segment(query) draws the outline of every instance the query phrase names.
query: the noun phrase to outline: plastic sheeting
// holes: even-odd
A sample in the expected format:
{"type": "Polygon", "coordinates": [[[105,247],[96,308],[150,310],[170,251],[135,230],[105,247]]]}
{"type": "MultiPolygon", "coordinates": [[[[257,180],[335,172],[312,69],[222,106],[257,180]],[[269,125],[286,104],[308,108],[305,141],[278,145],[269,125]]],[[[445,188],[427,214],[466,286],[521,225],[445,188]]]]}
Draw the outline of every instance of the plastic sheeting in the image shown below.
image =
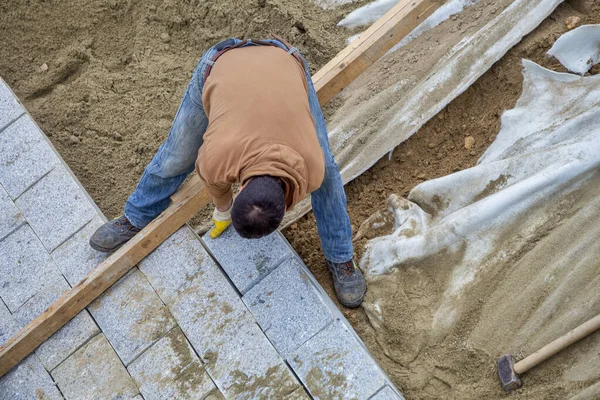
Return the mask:
{"type": "Polygon", "coordinates": [[[569,71],[583,75],[594,65],[600,61],[600,25],[588,25],[582,26],[563,35],[556,41],[552,48],[548,51],[548,55],[556,57],[569,71]]]}
{"type": "MultiPolygon", "coordinates": [[[[430,119],[465,90],[483,74],[525,35],[534,30],[563,0],[516,0],[511,2],[506,1],[491,5],[494,13],[476,18],[477,29],[472,29],[459,40],[427,69],[406,70],[405,75],[398,75],[396,82],[389,83],[380,91],[366,94],[362,91],[371,85],[363,80],[371,77],[379,64],[397,56],[398,52],[387,55],[370,69],[371,73],[360,78],[347,88],[342,94],[344,105],[337,111],[329,125],[331,146],[345,183],[357,177],[373,165],[381,158],[415,133],[430,119]]],[[[306,199],[286,215],[283,226],[287,226],[310,210],[310,200],[306,199]]],[[[437,54],[429,43],[419,41],[422,37],[413,41],[414,48],[423,47],[423,57],[437,54]]]]}
{"type": "MultiPolygon", "coordinates": [[[[412,190],[407,200],[393,195],[388,202],[395,219],[395,233],[371,240],[367,245],[361,264],[372,284],[365,307],[373,325],[377,326],[408,304],[391,304],[382,294],[379,276],[395,273],[396,279],[407,279],[415,273],[403,268],[438,268],[441,293],[431,312],[432,317],[428,337],[443,338],[455,332],[460,321],[465,341],[493,357],[505,353],[528,354],[600,312],[600,223],[600,76],[583,77],[547,70],[530,61],[524,61],[524,91],[514,109],[504,112],[500,133],[475,167],[420,184],[412,190]]],[[[600,398],[599,341],[588,342],[588,347],[571,349],[568,362],[553,364],[559,377],[545,381],[567,389],[570,395],[580,391],[576,398],[600,398]]]]}

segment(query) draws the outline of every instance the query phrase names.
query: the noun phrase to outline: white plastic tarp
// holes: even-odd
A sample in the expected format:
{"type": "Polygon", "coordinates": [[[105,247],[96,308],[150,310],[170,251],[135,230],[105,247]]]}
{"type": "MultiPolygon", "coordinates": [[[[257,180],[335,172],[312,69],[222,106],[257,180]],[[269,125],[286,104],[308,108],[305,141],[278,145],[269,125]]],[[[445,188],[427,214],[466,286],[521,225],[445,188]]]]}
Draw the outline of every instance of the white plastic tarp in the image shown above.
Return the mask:
{"type": "MultiPolygon", "coordinates": [[[[472,29],[447,52],[426,70],[407,71],[380,91],[366,95],[361,91],[370,85],[364,82],[385,59],[396,57],[396,53],[388,54],[371,68],[371,74],[365,74],[343,92],[343,105],[334,115],[329,125],[331,146],[345,184],[360,175],[397,146],[419,130],[425,123],[465,90],[482,75],[524,36],[535,29],[563,0],[507,0],[502,2],[491,2],[485,5],[496,12],[474,22],[478,29],[472,29]]],[[[306,199],[287,215],[283,225],[286,226],[310,210],[310,200],[306,199]]],[[[419,43],[415,40],[415,48],[422,46],[423,54],[434,53],[427,42],[419,43]]]]}
{"type": "MultiPolygon", "coordinates": [[[[420,268],[434,268],[441,294],[432,306],[430,325],[421,341],[438,341],[453,334],[461,324],[464,342],[493,358],[505,353],[529,354],[600,312],[600,131],[600,75],[587,77],[547,70],[530,61],[524,61],[523,93],[515,108],[503,113],[500,133],[475,167],[423,183],[413,189],[406,200],[393,195],[388,202],[395,219],[395,231],[391,235],[375,238],[368,243],[361,264],[370,282],[365,308],[373,326],[381,326],[388,318],[397,318],[398,309],[409,308],[409,304],[395,304],[383,296],[383,286],[391,279],[381,277],[391,274],[400,282],[418,275],[420,268]]],[[[561,376],[550,381],[563,389],[572,383],[578,398],[600,398],[600,358],[600,341],[595,340],[585,348],[571,349],[569,361],[558,366],[561,376]]]]}

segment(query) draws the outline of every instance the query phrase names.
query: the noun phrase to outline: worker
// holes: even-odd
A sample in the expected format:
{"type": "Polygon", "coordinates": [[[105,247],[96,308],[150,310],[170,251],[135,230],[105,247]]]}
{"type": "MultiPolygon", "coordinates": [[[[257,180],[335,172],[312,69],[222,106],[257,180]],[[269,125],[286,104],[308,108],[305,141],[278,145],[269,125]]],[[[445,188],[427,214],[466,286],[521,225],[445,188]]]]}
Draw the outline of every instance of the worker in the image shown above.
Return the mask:
{"type": "Polygon", "coordinates": [[[202,57],[192,76],[167,138],[145,170],[135,190],[126,202],[123,215],[102,225],[90,239],[90,246],[99,251],[112,252],[125,243],[169,206],[171,196],[194,169],[204,183],[215,207],[212,218],[214,226],[208,235],[215,240],[231,223],[241,237],[250,239],[264,237],[277,229],[286,213],[309,193],[327,266],[331,273],[338,301],[346,307],[359,307],[366,291],[365,280],[353,258],[352,231],[346,208],[346,198],[340,174],[329,147],[326,125],[305,59],[297,49],[278,38],[261,41],[228,39],[210,48],[202,57]],[[241,183],[241,189],[234,202],[232,188],[233,183],[241,183]]]}

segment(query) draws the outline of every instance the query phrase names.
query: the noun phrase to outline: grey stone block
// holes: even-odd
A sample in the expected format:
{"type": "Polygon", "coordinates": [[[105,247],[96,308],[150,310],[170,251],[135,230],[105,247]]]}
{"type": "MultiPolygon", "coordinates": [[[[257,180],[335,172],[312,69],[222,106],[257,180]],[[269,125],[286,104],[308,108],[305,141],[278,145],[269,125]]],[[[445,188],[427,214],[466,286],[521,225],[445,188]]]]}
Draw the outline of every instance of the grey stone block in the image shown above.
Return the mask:
{"type": "Polygon", "coordinates": [[[2,257],[0,264],[0,296],[11,312],[14,312],[44,287],[46,282],[52,281],[52,277],[61,275],[57,267],[29,226],[25,224],[0,242],[0,253],[2,257]]]}
{"type": "Polygon", "coordinates": [[[270,398],[282,398],[298,389],[300,385],[291,372],[256,324],[252,323],[237,327],[232,326],[213,337],[211,345],[206,347],[203,357],[206,361],[205,368],[226,398],[245,399],[270,398]]]}
{"type": "Polygon", "coordinates": [[[98,399],[129,399],[139,394],[135,384],[106,338],[103,334],[99,334],[54,369],[51,374],[64,396],[67,400],[98,399]]]}
{"type": "Polygon", "coordinates": [[[48,143],[43,134],[28,115],[24,115],[5,129],[0,132],[0,182],[11,197],[15,199],[47,173],[60,163],[58,158],[48,143]]]}
{"type": "Polygon", "coordinates": [[[307,340],[320,331],[334,319],[332,312],[326,305],[308,276],[294,257],[285,261],[274,271],[246,293],[242,298],[257,320],[262,329],[278,351],[284,358],[288,358],[290,354],[307,340]]]}
{"type": "Polygon", "coordinates": [[[85,309],[78,314],[37,348],[35,352],[42,363],[47,370],[51,371],[83,345],[92,338],[98,335],[101,331],[85,309]]]}
{"type": "Polygon", "coordinates": [[[404,400],[403,397],[398,396],[395,391],[390,388],[390,387],[386,385],[386,386],[375,395],[369,400],[404,400]]]}
{"type": "Polygon", "coordinates": [[[20,400],[43,399],[54,400],[63,399],[60,392],[56,387],[52,379],[35,355],[30,355],[21,362],[4,376],[0,377],[0,399],[20,400]]]}
{"type": "Polygon", "coordinates": [[[128,367],[129,372],[146,400],[163,399],[194,399],[201,400],[217,389],[179,328],[175,328],[147,350],[128,367]]]}
{"type": "Polygon", "coordinates": [[[0,241],[23,223],[24,219],[22,212],[15,206],[13,202],[4,189],[0,185],[0,241]]]}
{"type": "Polygon", "coordinates": [[[58,267],[69,283],[73,286],[77,284],[93,269],[108,257],[107,253],[98,252],[90,247],[89,243],[89,239],[98,227],[104,223],[101,217],[97,216],[83,228],[55,249],[51,254],[58,267]]]}
{"type": "Polygon", "coordinates": [[[244,294],[265,276],[275,269],[284,259],[293,255],[293,254],[281,235],[276,232],[263,238],[250,240],[241,238],[231,226],[218,238],[213,240],[206,234],[202,239],[241,293],[244,294]]]}
{"type": "Polygon", "coordinates": [[[332,324],[309,340],[294,352],[288,361],[293,369],[315,399],[349,398],[368,399],[386,384],[386,379],[383,373],[369,355],[366,350],[340,320],[335,320],[332,324]]]}
{"type": "MultiPolygon", "coordinates": [[[[50,371],[90,339],[95,336],[100,332],[98,328],[85,309],[77,315],[54,334],[41,344],[35,351],[45,368],[50,371]]],[[[22,328],[44,311],[55,301],[70,289],[70,287],[62,275],[58,274],[50,277],[39,291],[14,313],[14,317],[22,328]]]]}
{"type": "Polygon", "coordinates": [[[135,268],[123,277],[96,300],[87,307],[90,312],[110,342],[125,365],[127,365],[177,324],[139,269],[135,268]]]}
{"type": "Polygon", "coordinates": [[[25,110],[16,97],[9,88],[7,84],[0,78],[0,131],[22,114],[26,111],[25,110]]]}
{"type": "Polygon", "coordinates": [[[7,342],[12,336],[18,332],[20,328],[19,325],[3,302],[0,300],[0,346],[7,342]]]}
{"type": "Polygon", "coordinates": [[[188,226],[184,226],[164,242],[140,263],[139,267],[163,301],[167,304],[173,304],[181,296],[191,292],[203,291],[205,296],[214,296],[218,291],[227,298],[238,298],[237,294],[227,279],[188,226]],[[197,289],[192,283],[200,285],[197,289]]]}
{"type": "Polygon", "coordinates": [[[63,294],[68,291],[70,287],[62,275],[58,272],[49,276],[45,280],[44,284],[37,293],[31,297],[15,312],[13,314],[18,323],[23,327],[33,320],[51,304],[63,294]]]}
{"type": "Polygon", "coordinates": [[[25,217],[44,245],[49,252],[53,250],[97,215],[96,210],[89,202],[87,196],[64,167],[58,166],[17,199],[16,204],[23,212],[25,217]]]}
{"type": "MultiPolygon", "coordinates": [[[[171,312],[201,358],[206,359],[202,356],[208,351],[226,330],[234,330],[245,324],[255,322],[253,317],[226,278],[216,265],[204,262],[203,267],[190,275],[186,275],[188,279],[177,289],[177,295],[170,307],[171,312]]],[[[164,267],[169,269],[169,264],[164,267]]]]}

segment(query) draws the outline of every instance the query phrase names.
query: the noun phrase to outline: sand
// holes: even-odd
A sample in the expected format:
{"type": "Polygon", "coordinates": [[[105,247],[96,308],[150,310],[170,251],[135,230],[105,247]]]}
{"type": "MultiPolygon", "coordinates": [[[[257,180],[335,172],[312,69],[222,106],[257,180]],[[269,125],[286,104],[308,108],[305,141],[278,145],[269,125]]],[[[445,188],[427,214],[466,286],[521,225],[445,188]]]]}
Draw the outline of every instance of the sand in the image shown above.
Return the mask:
{"type": "MultiPolygon", "coordinates": [[[[231,12],[224,1],[155,1],[151,2],[92,0],[81,6],[10,0],[0,4],[0,74],[12,87],[108,218],[119,215],[125,200],[134,187],[143,169],[167,134],[185,87],[201,53],[211,44],[229,36],[252,37],[266,36],[269,31],[285,36],[302,50],[314,69],[320,67],[345,45],[344,40],[350,33],[334,26],[342,17],[361,3],[347,4],[337,9],[324,11],[307,0],[243,0],[236,3],[235,12],[231,12]]],[[[513,106],[520,94],[522,80],[520,59],[524,57],[560,71],[559,64],[543,55],[564,30],[564,19],[572,15],[580,15],[584,23],[600,23],[600,9],[584,16],[564,3],[537,29],[512,50],[468,90],[449,105],[412,137],[364,174],[347,185],[349,211],[354,231],[378,209],[384,209],[389,195],[395,193],[404,196],[419,182],[472,166],[498,133],[500,113],[513,106]]],[[[384,341],[368,320],[363,309],[343,311],[379,362],[409,399],[460,398],[495,398],[504,396],[491,377],[490,356],[462,346],[460,337],[450,338],[441,347],[421,345],[417,332],[426,329],[429,305],[442,290],[435,283],[445,280],[442,272],[429,268],[425,277],[391,280],[396,285],[368,295],[385,297],[399,304],[395,321],[381,333],[406,332],[401,342],[392,334],[384,341]],[[459,365],[466,384],[462,386],[448,376],[447,365],[459,365]],[[472,381],[483,368],[489,380],[472,381]]],[[[330,278],[323,261],[313,215],[309,214],[287,230],[286,236],[326,290],[334,298],[330,278]]],[[[523,397],[535,399],[551,398],[545,390],[556,376],[548,370],[523,397]]],[[[371,231],[355,243],[358,258],[371,231]]],[[[340,104],[335,101],[324,110],[330,117],[340,104]]],[[[380,83],[375,74],[370,84],[374,90],[380,83]]],[[[421,52],[428,52],[428,43],[422,43],[421,52]]]]}

